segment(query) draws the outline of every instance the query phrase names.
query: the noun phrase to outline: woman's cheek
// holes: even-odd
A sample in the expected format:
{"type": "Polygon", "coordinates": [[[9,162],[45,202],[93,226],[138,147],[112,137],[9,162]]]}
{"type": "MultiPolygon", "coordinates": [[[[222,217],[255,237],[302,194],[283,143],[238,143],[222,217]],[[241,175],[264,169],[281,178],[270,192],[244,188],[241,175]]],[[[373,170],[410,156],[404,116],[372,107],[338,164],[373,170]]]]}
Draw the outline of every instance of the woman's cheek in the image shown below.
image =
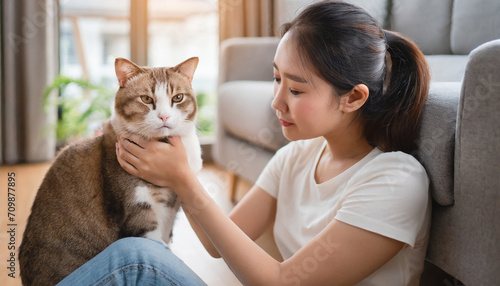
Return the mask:
{"type": "Polygon", "coordinates": [[[298,123],[308,124],[311,122],[317,121],[315,119],[318,115],[318,111],[316,107],[317,106],[312,105],[307,102],[297,102],[299,103],[294,106],[295,108],[296,106],[295,119],[301,122],[298,123]]]}

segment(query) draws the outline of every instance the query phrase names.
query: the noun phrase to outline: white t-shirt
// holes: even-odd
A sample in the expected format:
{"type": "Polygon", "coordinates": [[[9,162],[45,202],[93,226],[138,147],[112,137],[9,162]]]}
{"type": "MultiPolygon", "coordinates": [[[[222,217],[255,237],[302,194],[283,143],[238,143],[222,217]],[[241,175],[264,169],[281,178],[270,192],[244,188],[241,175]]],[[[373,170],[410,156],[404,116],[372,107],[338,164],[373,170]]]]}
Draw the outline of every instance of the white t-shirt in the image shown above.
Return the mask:
{"type": "Polygon", "coordinates": [[[427,245],[430,222],[431,205],[428,190],[429,181],[426,172],[420,163],[410,155],[400,152],[383,152],[376,148],[358,162],[337,176],[318,185],[314,177],[319,158],[327,144],[325,139],[317,138],[292,142],[279,150],[263,171],[256,183],[260,187],[277,199],[277,207],[274,234],[276,243],[284,259],[289,258],[318,234],[334,219],[405,243],[408,245],[388,262],[357,285],[418,285],[423,266],[427,245]]]}

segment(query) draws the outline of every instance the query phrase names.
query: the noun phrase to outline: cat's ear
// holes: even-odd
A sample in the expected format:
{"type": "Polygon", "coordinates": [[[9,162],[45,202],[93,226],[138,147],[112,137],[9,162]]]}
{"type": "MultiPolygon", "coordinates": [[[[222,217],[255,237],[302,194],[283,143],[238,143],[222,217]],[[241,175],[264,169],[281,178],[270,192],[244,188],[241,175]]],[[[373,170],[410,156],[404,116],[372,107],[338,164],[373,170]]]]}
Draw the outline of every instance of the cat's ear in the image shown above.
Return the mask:
{"type": "Polygon", "coordinates": [[[132,62],[124,58],[117,58],[115,61],[115,70],[116,74],[119,84],[120,87],[124,87],[127,81],[138,74],[144,71],[143,70],[143,69],[132,62]]]}
{"type": "Polygon", "coordinates": [[[189,81],[192,81],[194,74],[195,71],[199,61],[198,57],[192,57],[181,63],[174,68],[175,70],[176,71],[180,73],[189,78],[189,81]]]}

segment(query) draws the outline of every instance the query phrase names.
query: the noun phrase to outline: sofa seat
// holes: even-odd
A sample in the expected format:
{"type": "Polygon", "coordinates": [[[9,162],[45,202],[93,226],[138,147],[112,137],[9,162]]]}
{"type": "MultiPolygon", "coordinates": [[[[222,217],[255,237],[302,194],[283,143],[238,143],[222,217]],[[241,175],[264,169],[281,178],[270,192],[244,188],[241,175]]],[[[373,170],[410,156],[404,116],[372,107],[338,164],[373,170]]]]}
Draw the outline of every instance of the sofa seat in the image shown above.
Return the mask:
{"type": "Polygon", "coordinates": [[[428,63],[431,73],[431,80],[434,82],[461,82],[465,73],[465,71],[468,59],[468,55],[426,55],[426,59],[428,63]]]}

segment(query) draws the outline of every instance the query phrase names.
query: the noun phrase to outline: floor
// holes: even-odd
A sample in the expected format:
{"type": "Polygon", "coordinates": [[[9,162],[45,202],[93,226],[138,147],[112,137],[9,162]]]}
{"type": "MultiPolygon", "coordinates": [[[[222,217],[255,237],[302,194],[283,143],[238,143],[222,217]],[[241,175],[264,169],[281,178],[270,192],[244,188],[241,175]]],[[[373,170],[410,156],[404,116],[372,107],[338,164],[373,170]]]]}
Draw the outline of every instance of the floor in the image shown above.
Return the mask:
{"type": "MultiPolygon", "coordinates": [[[[16,253],[13,271],[14,279],[8,276],[13,273],[9,270],[11,253],[10,247],[19,247],[27,218],[38,187],[51,163],[34,164],[7,166],[0,166],[0,188],[4,198],[0,204],[0,279],[2,285],[8,286],[21,285],[16,253]],[[15,191],[10,191],[15,197],[15,201],[11,203],[11,207],[9,211],[8,191],[10,177],[11,186],[15,178],[15,191]]],[[[214,259],[206,252],[191,228],[184,214],[179,212],[175,226],[173,241],[171,245],[172,251],[190,267],[209,285],[241,285],[222,259],[214,259]]],[[[232,177],[230,173],[211,164],[207,164],[199,175],[199,179],[209,193],[227,214],[234,206],[229,197],[229,188],[232,184],[232,177]]],[[[269,230],[256,242],[273,256],[279,259],[279,255],[272,239],[271,231],[269,230]]],[[[251,185],[238,179],[236,199],[241,198],[251,185]]]]}

